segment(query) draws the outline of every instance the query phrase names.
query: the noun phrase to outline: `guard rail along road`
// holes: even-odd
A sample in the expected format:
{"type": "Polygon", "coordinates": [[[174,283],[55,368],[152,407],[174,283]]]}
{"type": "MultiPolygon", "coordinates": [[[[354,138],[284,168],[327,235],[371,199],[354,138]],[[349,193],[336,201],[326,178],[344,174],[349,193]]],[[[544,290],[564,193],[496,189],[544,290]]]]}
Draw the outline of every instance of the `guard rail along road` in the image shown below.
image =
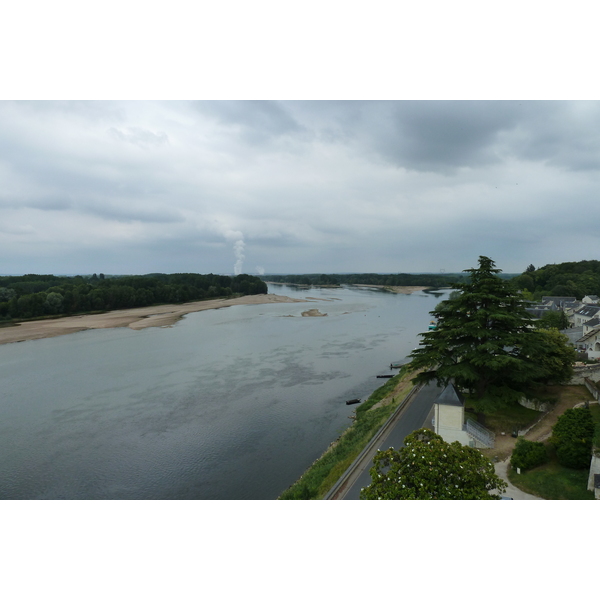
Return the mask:
{"type": "Polygon", "coordinates": [[[353,478],[355,472],[359,466],[365,459],[368,454],[372,452],[373,448],[385,437],[395,424],[401,412],[413,398],[423,386],[419,385],[413,387],[394,412],[383,425],[331,489],[324,497],[325,500],[335,500],[339,494],[353,478]]]}

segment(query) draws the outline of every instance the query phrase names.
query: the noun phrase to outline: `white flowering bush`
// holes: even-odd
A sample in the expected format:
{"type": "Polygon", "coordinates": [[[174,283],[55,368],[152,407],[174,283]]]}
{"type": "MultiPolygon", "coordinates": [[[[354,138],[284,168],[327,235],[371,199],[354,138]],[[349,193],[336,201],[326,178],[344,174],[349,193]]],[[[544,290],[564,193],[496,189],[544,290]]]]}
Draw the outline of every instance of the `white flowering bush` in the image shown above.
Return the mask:
{"type": "Polygon", "coordinates": [[[404,439],[405,446],[397,450],[392,448],[382,451],[378,451],[374,458],[374,465],[371,469],[372,484],[361,490],[361,499],[499,499],[501,493],[506,490],[506,483],[495,474],[493,464],[476,449],[464,446],[457,442],[449,443],[444,441],[442,437],[427,429],[419,429],[404,439]],[[498,493],[490,494],[495,489],[498,493]]]}

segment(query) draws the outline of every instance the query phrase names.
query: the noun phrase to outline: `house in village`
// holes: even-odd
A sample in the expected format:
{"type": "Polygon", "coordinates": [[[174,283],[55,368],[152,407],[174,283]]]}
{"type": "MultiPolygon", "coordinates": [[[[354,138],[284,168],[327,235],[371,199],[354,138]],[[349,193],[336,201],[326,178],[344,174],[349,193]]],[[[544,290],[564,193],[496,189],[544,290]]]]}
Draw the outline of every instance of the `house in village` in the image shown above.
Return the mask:
{"type": "Polygon", "coordinates": [[[576,327],[582,326],[587,322],[593,319],[597,316],[600,311],[600,306],[584,305],[582,309],[577,310],[573,315],[575,328],[576,327]]]}
{"type": "Polygon", "coordinates": [[[454,385],[449,384],[442,391],[434,403],[434,414],[433,423],[435,433],[439,434],[448,443],[457,441],[464,445],[479,448],[493,448],[495,443],[495,434],[471,419],[465,420],[464,400],[461,394],[455,389],[454,385]]]}
{"type": "Polygon", "coordinates": [[[549,312],[562,310],[568,318],[570,323],[573,325],[573,313],[583,307],[584,305],[574,297],[565,297],[543,296],[541,302],[530,304],[526,309],[534,319],[539,319],[549,312]]]}
{"type": "Polygon", "coordinates": [[[553,310],[558,310],[559,308],[563,308],[564,303],[568,303],[577,302],[576,297],[569,297],[547,296],[542,296],[542,304],[553,304],[556,308],[553,310]]]}
{"type": "Polygon", "coordinates": [[[586,304],[596,305],[600,304],[600,298],[596,295],[586,295],[582,300],[583,303],[586,304]]]}
{"type": "Polygon", "coordinates": [[[575,343],[577,349],[584,352],[587,352],[588,358],[592,360],[596,359],[600,359],[600,317],[595,317],[584,322],[582,329],[583,334],[575,343]]]}

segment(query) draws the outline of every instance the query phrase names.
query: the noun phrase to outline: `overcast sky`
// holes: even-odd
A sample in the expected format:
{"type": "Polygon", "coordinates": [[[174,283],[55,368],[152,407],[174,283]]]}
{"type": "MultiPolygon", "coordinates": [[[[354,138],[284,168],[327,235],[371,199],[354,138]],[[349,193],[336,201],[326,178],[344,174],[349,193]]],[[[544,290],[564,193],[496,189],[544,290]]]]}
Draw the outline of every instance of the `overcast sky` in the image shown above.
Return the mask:
{"type": "Polygon", "coordinates": [[[600,102],[527,101],[229,101],[25,102],[1,101],[0,112],[0,274],[43,273],[84,273],[139,274],[153,272],[245,273],[370,272],[453,272],[476,266],[478,255],[488,255],[506,272],[522,272],[528,265],[599,258],[600,102]]]}

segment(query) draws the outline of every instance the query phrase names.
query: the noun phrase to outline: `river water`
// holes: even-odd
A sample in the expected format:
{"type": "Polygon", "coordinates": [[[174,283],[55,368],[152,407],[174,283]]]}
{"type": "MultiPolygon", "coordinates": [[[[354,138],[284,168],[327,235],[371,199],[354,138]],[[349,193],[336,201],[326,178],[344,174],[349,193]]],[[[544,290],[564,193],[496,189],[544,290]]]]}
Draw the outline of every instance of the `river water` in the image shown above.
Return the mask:
{"type": "Polygon", "coordinates": [[[385,381],[375,375],[389,373],[389,362],[401,360],[418,344],[418,333],[427,329],[430,312],[440,300],[440,295],[418,292],[408,296],[366,289],[296,288],[271,284],[268,292],[300,298],[314,298],[311,303],[238,306],[190,314],[172,327],[133,331],[126,328],[87,331],[60,337],[0,346],[0,499],[274,499],[293,482],[349,424],[354,407],[345,405],[347,399],[364,398],[385,381]],[[301,317],[301,312],[315,307],[328,317],[301,317]]]}

